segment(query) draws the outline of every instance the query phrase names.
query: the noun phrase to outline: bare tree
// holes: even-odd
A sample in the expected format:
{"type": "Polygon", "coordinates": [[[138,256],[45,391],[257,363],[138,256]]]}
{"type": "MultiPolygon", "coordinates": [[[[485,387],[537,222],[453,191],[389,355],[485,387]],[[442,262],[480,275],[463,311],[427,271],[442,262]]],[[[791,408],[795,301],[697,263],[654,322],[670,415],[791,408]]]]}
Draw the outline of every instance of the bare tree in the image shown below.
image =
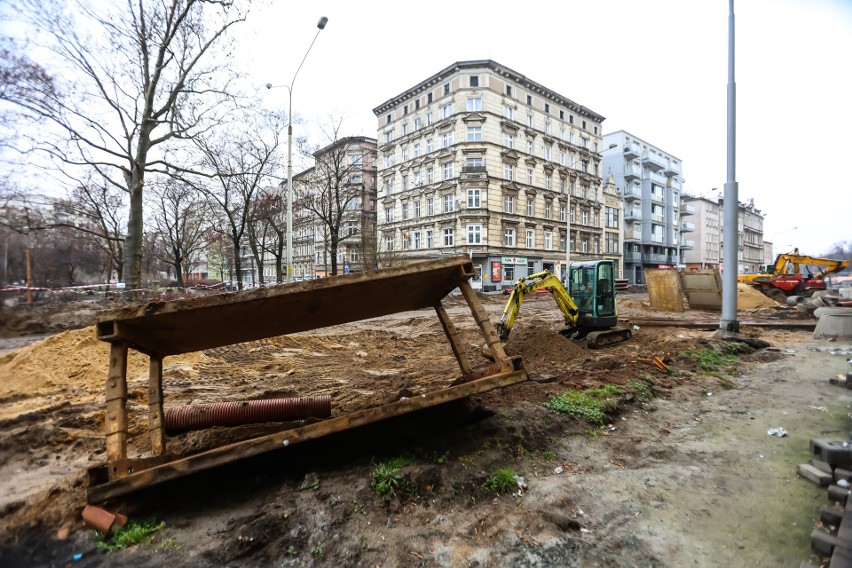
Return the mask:
{"type": "Polygon", "coordinates": [[[359,236],[363,230],[375,228],[375,209],[368,206],[375,202],[375,139],[360,137],[339,137],[341,121],[334,121],[327,131],[330,144],[313,152],[316,162],[314,169],[299,180],[299,203],[317,218],[324,236],[331,263],[331,275],[338,274],[338,251],[342,242],[348,237],[352,237],[352,250],[362,249],[366,241],[359,236]]]}
{"type": "MultiPolygon", "coordinates": [[[[142,279],[143,191],[147,172],[166,172],[178,166],[168,163],[165,154],[154,155],[152,149],[169,141],[191,138],[217,122],[219,104],[228,98],[228,76],[222,72],[228,61],[224,36],[231,27],[245,19],[244,5],[228,0],[128,0],[125,4],[91,3],[84,0],[51,3],[40,0],[25,0],[20,4],[24,20],[47,41],[42,46],[48,73],[27,66],[31,72],[10,76],[15,87],[0,89],[0,100],[14,104],[26,116],[52,124],[59,133],[55,138],[29,136],[30,146],[46,152],[64,171],[79,166],[91,167],[130,196],[125,253],[127,259],[126,280],[131,288],[139,287],[142,279]],[[215,61],[210,54],[214,46],[219,48],[215,61]]],[[[2,64],[6,74],[26,57],[7,53],[2,64]]]]}
{"type": "Polygon", "coordinates": [[[195,143],[202,157],[200,168],[209,174],[210,178],[197,183],[197,188],[203,193],[215,219],[213,231],[227,236],[232,247],[235,276],[241,290],[243,265],[242,250],[243,244],[249,244],[255,261],[259,261],[259,250],[256,242],[244,243],[256,200],[262,188],[269,185],[274,173],[280,169],[280,149],[286,121],[278,113],[258,112],[245,114],[240,121],[234,121],[229,127],[196,138],[195,143]]]}
{"type": "MultiPolygon", "coordinates": [[[[286,205],[283,195],[275,188],[266,188],[259,192],[250,212],[251,220],[248,226],[248,236],[251,247],[259,266],[264,267],[266,254],[271,255],[275,262],[276,282],[281,284],[284,280],[284,256],[286,240],[286,205]]],[[[264,282],[262,271],[260,281],[264,282]]]]}
{"type": "Polygon", "coordinates": [[[172,267],[179,287],[185,287],[185,276],[197,262],[199,257],[205,246],[208,229],[204,213],[204,203],[198,192],[189,185],[169,178],[153,189],[154,197],[151,201],[152,216],[157,235],[162,242],[157,254],[160,260],[172,267]]]}

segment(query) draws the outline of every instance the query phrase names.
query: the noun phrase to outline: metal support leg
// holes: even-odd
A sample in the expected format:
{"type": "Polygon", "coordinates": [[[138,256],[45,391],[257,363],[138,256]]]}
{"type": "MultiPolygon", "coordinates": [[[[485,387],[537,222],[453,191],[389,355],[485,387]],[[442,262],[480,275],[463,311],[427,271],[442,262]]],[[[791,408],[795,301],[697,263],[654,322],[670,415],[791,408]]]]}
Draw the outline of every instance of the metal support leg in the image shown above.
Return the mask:
{"type": "Polygon", "coordinates": [[[126,459],[127,454],[126,447],[128,424],[126,407],[127,397],[127,383],[126,379],[128,348],[125,343],[112,343],[111,347],[109,368],[106,384],[106,406],[105,427],[107,446],[107,458],[110,463],[126,459]]]}
{"type": "Polygon", "coordinates": [[[151,356],[150,362],[148,388],[149,426],[149,430],[151,438],[152,452],[157,455],[161,455],[165,453],[165,438],[164,423],[163,400],[162,371],[163,365],[161,357],[151,356]]]}
{"type": "Polygon", "coordinates": [[[434,307],[447,337],[450,342],[453,352],[459,364],[461,370],[464,375],[468,375],[472,373],[470,364],[465,354],[456,329],[443,306],[440,302],[434,307]]]}
{"type": "Polygon", "coordinates": [[[511,361],[507,356],[495,328],[488,317],[487,313],[480,303],[468,281],[462,281],[458,286],[462,293],[466,301],[477,324],[480,328],[492,355],[500,368],[506,371],[510,371],[514,368],[511,361]]]}

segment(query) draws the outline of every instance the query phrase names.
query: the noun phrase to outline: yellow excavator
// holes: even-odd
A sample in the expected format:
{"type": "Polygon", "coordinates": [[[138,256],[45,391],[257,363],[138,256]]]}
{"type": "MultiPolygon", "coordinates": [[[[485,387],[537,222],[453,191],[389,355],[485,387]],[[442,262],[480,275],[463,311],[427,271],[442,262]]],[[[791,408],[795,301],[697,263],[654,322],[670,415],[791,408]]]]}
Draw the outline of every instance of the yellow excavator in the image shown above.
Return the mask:
{"type": "Polygon", "coordinates": [[[550,293],[565,318],[566,329],[559,333],[575,339],[585,339],[589,348],[597,348],[627,340],[633,335],[630,328],[617,326],[617,314],[615,298],[614,265],[612,259],[571,263],[568,278],[568,291],[558,278],[548,271],[538,272],[518,280],[514,286],[497,327],[498,334],[503,342],[508,339],[523,301],[529,294],[543,290],[550,293]]]}
{"type": "Polygon", "coordinates": [[[760,274],[738,274],[738,281],[759,289],[766,295],[781,303],[790,295],[809,296],[818,290],[824,290],[826,286],[824,280],[826,276],[836,273],[848,268],[850,261],[803,255],[796,248],[792,252],[779,254],[773,265],[762,265],[760,274]],[[800,270],[803,266],[806,270],[804,275],[800,270]],[[815,274],[812,268],[820,268],[815,274]]]}

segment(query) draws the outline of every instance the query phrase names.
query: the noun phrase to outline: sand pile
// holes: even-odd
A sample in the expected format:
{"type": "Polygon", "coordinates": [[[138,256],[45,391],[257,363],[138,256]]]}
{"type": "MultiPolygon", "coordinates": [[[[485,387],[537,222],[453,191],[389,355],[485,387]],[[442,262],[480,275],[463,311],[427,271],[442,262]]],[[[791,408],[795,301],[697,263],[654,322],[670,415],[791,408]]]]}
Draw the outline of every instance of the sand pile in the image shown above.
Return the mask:
{"type": "Polygon", "coordinates": [[[755,288],[751,286],[742,283],[738,283],[738,292],[737,305],[739,309],[752,309],[764,307],[777,307],[779,304],[755,288]]]}

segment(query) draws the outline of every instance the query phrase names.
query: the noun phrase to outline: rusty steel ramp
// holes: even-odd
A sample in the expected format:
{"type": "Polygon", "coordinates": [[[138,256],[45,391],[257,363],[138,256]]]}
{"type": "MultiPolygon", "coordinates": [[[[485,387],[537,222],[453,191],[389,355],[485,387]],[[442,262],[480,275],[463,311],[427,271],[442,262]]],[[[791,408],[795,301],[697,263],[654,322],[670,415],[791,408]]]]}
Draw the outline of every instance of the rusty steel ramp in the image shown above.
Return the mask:
{"type": "Polygon", "coordinates": [[[106,384],[106,408],[105,423],[107,463],[89,469],[88,501],[93,504],[166,481],[273,450],[510,385],[528,380],[520,357],[507,357],[493,326],[469,282],[475,271],[466,255],[412,263],[402,266],[240,292],[134,306],[103,314],[97,321],[97,338],[111,344],[106,384]],[[380,406],[284,429],[280,432],[226,445],[193,455],[177,457],[165,456],[166,438],[163,408],[163,358],[170,356],[425,308],[434,308],[460,369],[460,376],[450,386],[380,406]],[[127,359],[130,348],[145,354],[151,359],[147,395],[151,456],[131,459],[127,457],[127,359]],[[495,359],[490,365],[474,370],[466,356],[455,327],[441,301],[458,287],[495,359]]]}

